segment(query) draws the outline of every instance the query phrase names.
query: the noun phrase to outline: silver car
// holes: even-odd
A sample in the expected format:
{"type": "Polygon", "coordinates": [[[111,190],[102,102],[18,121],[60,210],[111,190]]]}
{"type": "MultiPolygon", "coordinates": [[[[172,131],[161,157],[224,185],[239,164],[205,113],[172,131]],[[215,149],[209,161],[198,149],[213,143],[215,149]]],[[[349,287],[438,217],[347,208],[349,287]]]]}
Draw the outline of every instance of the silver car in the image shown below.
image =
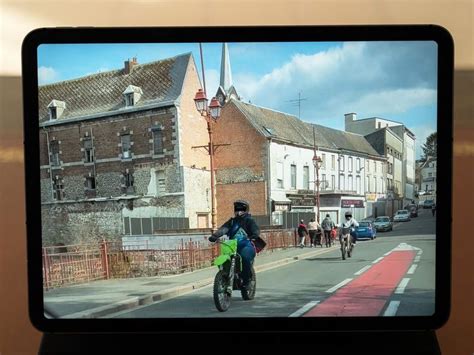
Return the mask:
{"type": "Polygon", "coordinates": [[[386,216],[379,216],[374,220],[373,224],[377,232],[378,231],[392,231],[393,229],[393,225],[390,219],[390,217],[386,216]]]}
{"type": "Polygon", "coordinates": [[[410,212],[407,210],[398,210],[394,216],[393,221],[394,219],[394,222],[406,221],[410,221],[411,220],[410,216],[410,212]]]}

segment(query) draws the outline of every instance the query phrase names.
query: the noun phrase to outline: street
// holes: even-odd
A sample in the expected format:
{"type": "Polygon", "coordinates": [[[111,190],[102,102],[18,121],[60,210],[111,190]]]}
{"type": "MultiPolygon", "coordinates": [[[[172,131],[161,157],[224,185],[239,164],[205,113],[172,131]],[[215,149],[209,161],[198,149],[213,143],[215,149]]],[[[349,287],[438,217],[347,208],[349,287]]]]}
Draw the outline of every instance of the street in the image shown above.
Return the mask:
{"type": "Polygon", "coordinates": [[[251,301],[243,301],[238,290],[234,292],[230,309],[226,312],[218,312],[213,303],[211,286],[207,286],[182,296],[109,315],[105,317],[145,318],[168,317],[279,317],[320,316],[389,316],[430,315],[434,312],[435,290],[435,219],[429,210],[419,209],[419,216],[408,222],[396,223],[392,232],[378,232],[376,240],[358,241],[351,259],[342,260],[339,248],[329,249],[320,255],[277,268],[257,273],[257,297],[251,301]]]}

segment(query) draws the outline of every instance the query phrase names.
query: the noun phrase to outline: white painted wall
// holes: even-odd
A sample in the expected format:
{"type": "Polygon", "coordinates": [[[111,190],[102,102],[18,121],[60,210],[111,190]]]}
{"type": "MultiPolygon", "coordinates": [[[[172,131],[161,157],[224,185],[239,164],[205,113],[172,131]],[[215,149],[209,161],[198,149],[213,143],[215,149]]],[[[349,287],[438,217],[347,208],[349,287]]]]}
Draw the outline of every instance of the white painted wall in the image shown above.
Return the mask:
{"type": "MultiPolygon", "coordinates": [[[[360,194],[364,194],[368,192],[373,192],[386,193],[386,184],[381,185],[381,180],[386,181],[386,175],[383,161],[345,154],[339,156],[338,153],[322,150],[317,151],[318,156],[324,157],[324,161],[319,173],[320,182],[325,177],[328,184],[327,190],[338,190],[348,192],[353,191],[357,191],[357,177],[360,177],[360,194]],[[377,191],[366,191],[366,186],[367,164],[370,164],[370,178],[376,177],[377,181],[377,191]],[[360,158],[360,171],[357,170],[357,159],[360,158]],[[331,183],[334,175],[335,186],[331,183]],[[376,163],[378,169],[374,170],[374,163],[376,163]],[[349,162],[352,157],[352,170],[349,162]],[[351,185],[350,178],[352,178],[352,187],[351,185]],[[334,167],[332,162],[334,156],[334,167]]],[[[303,148],[272,142],[270,145],[270,166],[271,170],[270,195],[272,199],[281,200],[282,193],[291,192],[307,188],[303,185],[303,172],[304,166],[309,166],[309,189],[313,191],[315,178],[314,167],[312,162],[314,151],[308,148],[303,148]],[[291,165],[296,165],[296,189],[291,187],[291,165]],[[283,182],[283,187],[278,187],[278,179],[281,175],[283,182]],[[284,171],[277,172],[280,168],[284,171]]],[[[324,190],[323,185],[320,190],[324,190]]]]}

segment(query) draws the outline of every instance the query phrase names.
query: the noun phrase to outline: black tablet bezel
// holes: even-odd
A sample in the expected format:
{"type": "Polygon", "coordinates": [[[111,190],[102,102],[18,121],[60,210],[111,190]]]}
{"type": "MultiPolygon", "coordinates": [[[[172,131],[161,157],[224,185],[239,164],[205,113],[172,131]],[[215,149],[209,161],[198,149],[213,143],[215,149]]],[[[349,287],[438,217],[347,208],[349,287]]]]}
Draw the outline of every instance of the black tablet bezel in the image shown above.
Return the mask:
{"type": "Polygon", "coordinates": [[[295,331],[370,330],[402,330],[435,329],[440,327],[447,321],[450,310],[451,254],[452,158],[453,121],[452,116],[453,90],[454,46],[452,38],[447,29],[434,25],[363,25],[357,26],[290,26],[246,27],[208,27],[102,28],[47,28],[35,30],[27,35],[22,45],[22,57],[25,167],[27,251],[30,319],[35,327],[42,331],[51,332],[189,332],[218,331],[295,331]],[[443,173],[437,175],[437,184],[442,187],[437,192],[438,213],[443,215],[436,220],[436,272],[435,313],[431,316],[386,317],[248,318],[211,319],[195,318],[111,319],[52,319],[44,317],[43,298],[41,244],[41,220],[39,152],[37,48],[40,44],[55,43],[144,43],[209,42],[268,42],[272,41],[435,41],[438,46],[438,89],[437,93],[438,155],[438,166],[443,167],[443,173]]]}

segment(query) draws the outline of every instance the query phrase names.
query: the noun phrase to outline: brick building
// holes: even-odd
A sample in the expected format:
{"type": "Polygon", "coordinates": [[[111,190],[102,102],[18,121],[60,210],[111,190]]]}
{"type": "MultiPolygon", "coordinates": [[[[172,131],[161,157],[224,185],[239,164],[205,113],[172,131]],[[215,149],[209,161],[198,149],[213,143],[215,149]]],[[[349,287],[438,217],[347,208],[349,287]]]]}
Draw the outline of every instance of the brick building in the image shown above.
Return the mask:
{"type": "MultiPolygon", "coordinates": [[[[207,144],[208,136],[206,123],[195,109],[193,97],[201,85],[193,57],[190,53],[145,64],[138,64],[136,58],[125,62],[124,68],[39,87],[39,107],[41,182],[44,244],[85,242],[103,238],[115,239],[127,230],[131,234],[131,222],[133,218],[168,218],[172,222],[177,219],[190,228],[209,227],[210,201],[209,191],[210,179],[208,154],[192,147],[207,144]]],[[[157,226],[134,226],[134,232],[154,232],[157,226]]]]}

